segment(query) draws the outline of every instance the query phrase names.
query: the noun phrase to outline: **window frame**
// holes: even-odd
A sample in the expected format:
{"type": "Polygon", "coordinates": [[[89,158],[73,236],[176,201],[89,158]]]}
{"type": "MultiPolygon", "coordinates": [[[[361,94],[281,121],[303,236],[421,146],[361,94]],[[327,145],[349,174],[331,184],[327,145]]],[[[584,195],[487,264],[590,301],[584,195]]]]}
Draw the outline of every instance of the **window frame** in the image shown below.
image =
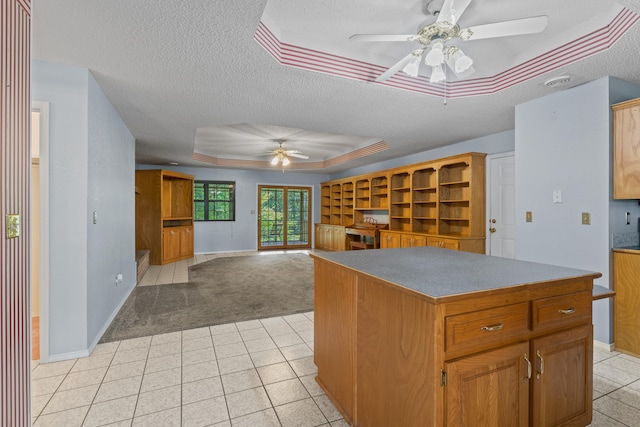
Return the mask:
{"type": "Polygon", "coordinates": [[[193,194],[194,212],[194,221],[201,222],[221,222],[236,221],[236,181],[204,180],[194,180],[194,190],[193,194]],[[229,210],[231,218],[227,219],[209,219],[210,207],[210,203],[229,203],[229,210]],[[230,196],[230,200],[220,199],[214,199],[212,200],[208,198],[210,186],[231,186],[230,196]],[[196,199],[196,184],[204,184],[204,198],[200,200],[196,199]],[[199,220],[196,216],[196,203],[203,203],[204,209],[204,218],[199,220]]]}

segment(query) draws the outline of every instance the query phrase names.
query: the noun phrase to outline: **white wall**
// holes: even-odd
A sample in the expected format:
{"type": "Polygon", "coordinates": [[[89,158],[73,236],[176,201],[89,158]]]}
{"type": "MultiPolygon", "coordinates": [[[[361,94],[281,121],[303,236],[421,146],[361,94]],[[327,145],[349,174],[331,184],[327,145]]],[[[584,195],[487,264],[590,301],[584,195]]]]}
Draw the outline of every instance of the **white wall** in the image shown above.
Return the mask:
{"type": "Polygon", "coordinates": [[[167,169],[189,174],[195,176],[195,180],[211,180],[236,181],[236,221],[212,222],[196,221],[194,225],[194,253],[207,253],[257,250],[257,239],[258,185],[273,185],[306,186],[312,187],[313,215],[312,223],[319,221],[319,183],[330,179],[328,175],[316,174],[296,173],[277,171],[260,171],[207,168],[181,167],[138,165],[137,169],[167,169]]]}
{"type": "Polygon", "coordinates": [[[104,315],[118,310],[125,287],[131,289],[135,284],[135,276],[131,270],[135,262],[133,236],[134,158],[133,137],[118,119],[88,70],[71,66],[33,61],[30,69],[32,74],[31,91],[32,100],[50,103],[49,168],[49,258],[50,270],[49,293],[49,361],[87,355],[90,347],[99,338],[98,333],[109,325],[104,315]],[[126,278],[121,290],[104,282],[103,276],[111,276],[121,269],[126,278]],[[93,227],[90,212],[98,207],[105,222],[93,227]],[[106,289],[112,294],[106,296],[106,289]]]}
{"type": "MultiPolygon", "coordinates": [[[[610,252],[611,136],[609,78],[603,78],[586,84],[549,95],[517,106],[515,128],[516,178],[516,257],[520,259],[588,270],[603,273],[596,283],[609,288],[610,278],[610,252]],[[591,213],[591,225],[581,225],[581,212],[591,213]],[[562,190],[562,203],[552,203],[553,190],[562,190]],[[533,223],[525,222],[525,211],[533,212],[533,223]]],[[[611,316],[608,301],[594,305],[594,336],[597,341],[612,343],[610,322],[611,316]]]]}

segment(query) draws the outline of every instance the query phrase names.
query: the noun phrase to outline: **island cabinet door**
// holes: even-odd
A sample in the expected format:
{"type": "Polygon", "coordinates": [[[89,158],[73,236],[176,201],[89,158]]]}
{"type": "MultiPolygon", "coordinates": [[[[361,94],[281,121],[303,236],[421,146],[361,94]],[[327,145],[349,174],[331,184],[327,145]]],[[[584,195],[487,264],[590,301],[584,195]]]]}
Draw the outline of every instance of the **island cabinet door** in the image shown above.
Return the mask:
{"type": "Polygon", "coordinates": [[[582,426],[590,424],[592,415],[592,328],[590,324],[536,339],[532,343],[533,382],[532,417],[532,426],[582,426]]]}
{"type": "Polygon", "coordinates": [[[484,427],[507,426],[512,427],[529,425],[529,392],[530,384],[529,343],[525,342],[445,363],[446,382],[445,389],[445,426],[450,427],[461,427],[465,426],[484,427]]]}

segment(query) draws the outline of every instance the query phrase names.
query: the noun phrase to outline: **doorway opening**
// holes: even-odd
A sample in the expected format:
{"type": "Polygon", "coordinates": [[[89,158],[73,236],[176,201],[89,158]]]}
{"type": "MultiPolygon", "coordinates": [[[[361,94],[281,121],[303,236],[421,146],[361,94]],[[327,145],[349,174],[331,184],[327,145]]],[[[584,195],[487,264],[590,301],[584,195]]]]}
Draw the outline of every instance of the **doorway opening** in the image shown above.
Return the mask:
{"type": "Polygon", "coordinates": [[[31,305],[32,327],[32,359],[43,363],[48,362],[49,356],[48,346],[49,340],[49,326],[48,322],[49,312],[49,154],[49,103],[32,101],[31,130],[31,239],[31,305]]]}
{"type": "Polygon", "coordinates": [[[305,187],[273,186],[260,185],[258,189],[258,250],[277,249],[303,249],[310,248],[311,236],[310,220],[311,216],[311,188],[305,187]]]}

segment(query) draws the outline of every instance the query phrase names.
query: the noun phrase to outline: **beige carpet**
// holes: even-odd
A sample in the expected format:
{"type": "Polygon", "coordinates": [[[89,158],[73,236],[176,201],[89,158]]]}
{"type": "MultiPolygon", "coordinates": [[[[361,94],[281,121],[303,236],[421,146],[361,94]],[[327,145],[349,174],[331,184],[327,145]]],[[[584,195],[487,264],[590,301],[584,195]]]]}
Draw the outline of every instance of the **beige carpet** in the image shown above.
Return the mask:
{"type": "Polygon", "coordinates": [[[264,256],[244,256],[219,258],[189,267],[189,283],[139,287],[135,288],[99,342],[108,342],[225,323],[298,313],[313,310],[313,260],[306,254],[279,254],[264,256]]]}

